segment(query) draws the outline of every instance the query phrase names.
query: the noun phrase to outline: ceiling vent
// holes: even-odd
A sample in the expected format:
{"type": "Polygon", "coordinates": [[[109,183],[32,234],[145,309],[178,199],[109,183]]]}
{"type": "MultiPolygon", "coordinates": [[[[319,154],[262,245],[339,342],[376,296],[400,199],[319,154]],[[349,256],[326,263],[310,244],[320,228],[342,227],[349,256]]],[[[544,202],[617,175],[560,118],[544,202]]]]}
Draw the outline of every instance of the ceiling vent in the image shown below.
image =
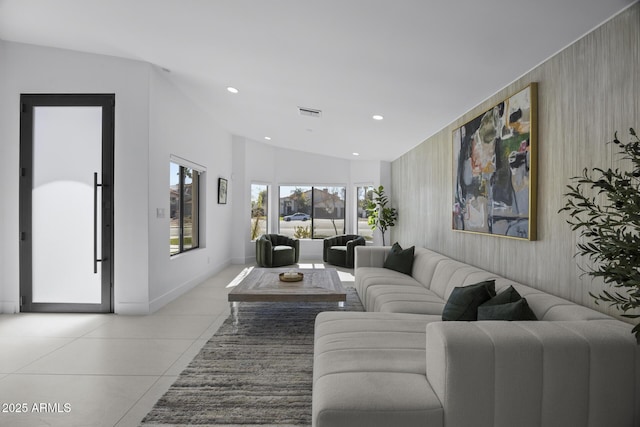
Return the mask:
{"type": "Polygon", "coordinates": [[[322,115],[322,111],[320,110],[310,108],[302,107],[298,107],[299,114],[303,116],[313,117],[316,118],[320,118],[322,115]]]}

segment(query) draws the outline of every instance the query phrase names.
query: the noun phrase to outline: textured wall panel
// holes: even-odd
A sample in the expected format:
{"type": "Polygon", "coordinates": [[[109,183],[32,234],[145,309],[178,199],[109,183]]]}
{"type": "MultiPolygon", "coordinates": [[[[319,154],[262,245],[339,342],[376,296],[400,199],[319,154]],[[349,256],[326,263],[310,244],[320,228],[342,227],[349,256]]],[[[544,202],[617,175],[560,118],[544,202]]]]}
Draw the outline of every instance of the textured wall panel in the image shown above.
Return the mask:
{"type": "Polygon", "coordinates": [[[564,204],[564,193],[570,177],[580,174],[583,168],[618,166],[610,141],[616,131],[628,141],[628,127],[640,129],[640,5],[636,4],[511,84],[421,144],[392,163],[392,205],[400,210],[398,225],[393,228],[393,240],[405,245],[423,246],[557,295],[611,314],[616,314],[604,306],[595,306],[588,292],[598,292],[601,287],[599,282],[581,274],[579,264],[584,264],[584,260],[574,258],[577,233],[572,232],[561,214],[556,213],[564,204]],[[456,232],[451,229],[452,179],[452,130],[525,87],[529,82],[538,82],[538,180],[537,241],[529,242],[504,238],[456,232]]]}

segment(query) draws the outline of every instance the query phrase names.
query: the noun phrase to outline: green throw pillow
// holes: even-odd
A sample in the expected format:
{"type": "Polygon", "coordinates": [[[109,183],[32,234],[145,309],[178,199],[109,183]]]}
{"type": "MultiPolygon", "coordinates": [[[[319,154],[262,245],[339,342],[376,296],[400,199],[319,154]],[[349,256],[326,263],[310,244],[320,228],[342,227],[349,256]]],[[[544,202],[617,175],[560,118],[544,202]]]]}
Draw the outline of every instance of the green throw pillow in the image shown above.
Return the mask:
{"type": "Polygon", "coordinates": [[[526,320],[537,320],[537,318],[529,306],[525,298],[521,298],[520,300],[504,304],[494,305],[482,305],[479,307],[477,312],[478,316],[478,320],[503,320],[507,321],[526,320]]]}
{"type": "Polygon", "coordinates": [[[392,247],[388,256],[384,263],[383,267],[389,269],[397,271],[404,274],[411,275],[414,258],[415,246],[403,250],[401,246],[396,242],[392,247]]]}
{"type": "Polygon", "coordinates": [[[518,301],[523,298],[521,296],[512,285],[508,288],[488,301],[482,304],[482,306],[499,305],[518,301]]]}
{"type": "Polygon", "coordinates": [[[442,320],[447,321],[472,321],[477,320],[478,313],[478,307],[489,300],[496,295],[495,290],[495,280],[489,280],[472,285],[454,288],[444,308],[442,316],[442,320]]]}

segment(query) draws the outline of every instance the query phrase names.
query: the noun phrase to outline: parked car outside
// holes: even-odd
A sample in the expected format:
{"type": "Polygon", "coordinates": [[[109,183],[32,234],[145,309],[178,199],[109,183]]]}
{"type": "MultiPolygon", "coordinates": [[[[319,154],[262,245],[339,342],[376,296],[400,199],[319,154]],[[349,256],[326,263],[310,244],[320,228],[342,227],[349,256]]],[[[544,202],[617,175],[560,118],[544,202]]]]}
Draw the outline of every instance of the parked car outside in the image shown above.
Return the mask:
{"type": "Polygon", "coordinates": [[[287,221],[297,220],[306,221],[311,219],[309,215],[304,213],[296,212],[296,213],[289,215],[283,217],[284,220],[287,221]]]}

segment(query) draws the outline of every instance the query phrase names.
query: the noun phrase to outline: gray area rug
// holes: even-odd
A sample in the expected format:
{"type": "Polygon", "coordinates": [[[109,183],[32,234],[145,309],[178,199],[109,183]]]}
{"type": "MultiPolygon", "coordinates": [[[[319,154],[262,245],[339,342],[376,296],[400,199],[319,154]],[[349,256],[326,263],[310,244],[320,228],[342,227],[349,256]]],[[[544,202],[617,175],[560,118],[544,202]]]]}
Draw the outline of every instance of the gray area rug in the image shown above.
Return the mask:
{"type": "Polygon", "coordinates": [[[311,418],[314,320],[319,312],[341,310],[362,311],[363,307],[354,288],[347,289],[347,301],[344,308],[340,308],[337,303],[239,303],[239,324],[234,327],[232,317],[227,318],[216,334],[211,338],[142,422],[144,426],[173,426],[196,425],[225,426],[311,426],[311,418]]]}

